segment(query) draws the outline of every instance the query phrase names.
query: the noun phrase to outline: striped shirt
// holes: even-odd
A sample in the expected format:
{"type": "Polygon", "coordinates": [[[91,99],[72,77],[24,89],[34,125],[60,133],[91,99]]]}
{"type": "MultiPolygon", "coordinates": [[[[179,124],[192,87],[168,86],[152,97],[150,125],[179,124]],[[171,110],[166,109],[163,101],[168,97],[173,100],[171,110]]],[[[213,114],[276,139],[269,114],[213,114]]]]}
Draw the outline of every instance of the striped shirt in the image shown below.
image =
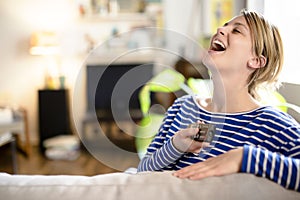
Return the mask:
{"type": "Polygon", "coordinates": [[[290,116],[270,106],[264,106],[248,112],[234,113],[216,113],[207,111],[200,107],[196,100],[196,96],[187,95],[177,99],[174,103],[168,110],[158,133],[148,148],[146,154],[139,164],[138,171],[152,171],[177,170],[189,165],[206,160],[211,157],[215,157],[237,147],[243,147],[243,155],[241,172],[250,173],[267,178],[289,189],[300,191],[300,125],[290,116]],[[189,124],[199,121],[216,125],[216,132],[211,146],[202,149],[200,153],[182,153],[175,148],[171,141],[172,136],[181,129],[187,128],[189,124]]]}

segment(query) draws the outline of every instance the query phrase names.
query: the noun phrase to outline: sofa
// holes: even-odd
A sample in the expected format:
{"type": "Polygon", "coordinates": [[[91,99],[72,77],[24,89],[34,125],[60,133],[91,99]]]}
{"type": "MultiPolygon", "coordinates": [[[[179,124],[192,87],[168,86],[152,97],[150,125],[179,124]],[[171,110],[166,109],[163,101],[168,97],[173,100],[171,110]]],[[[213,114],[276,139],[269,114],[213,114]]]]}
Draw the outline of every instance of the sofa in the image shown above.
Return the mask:
{"type": "Polygon", "coordinates": [[[169,170],[164,172],[150,172],[134,173],[120,172],[91,176],[63,175],[12,175],[5,173],[0,173],[0,199],[7,200],[11,199],[16,200],[22,199],[23,200],[56,200],[60,199],[69,200],[75,200],[79,199],[90,200],[90,199],[121,200],[141,199],[146,200],[162,199],[179,200],[189,199],[222,200],[251,200],[255,199],[259,200],[263,199],[270,200],[296,200],[300,200],[300,193],[295,191],[288,190],[266,179],[249,174],[235,174],[218,177],[211,177],[201,180],[194,181],[185,179],[180,179],[173,176],[169,170]]]}

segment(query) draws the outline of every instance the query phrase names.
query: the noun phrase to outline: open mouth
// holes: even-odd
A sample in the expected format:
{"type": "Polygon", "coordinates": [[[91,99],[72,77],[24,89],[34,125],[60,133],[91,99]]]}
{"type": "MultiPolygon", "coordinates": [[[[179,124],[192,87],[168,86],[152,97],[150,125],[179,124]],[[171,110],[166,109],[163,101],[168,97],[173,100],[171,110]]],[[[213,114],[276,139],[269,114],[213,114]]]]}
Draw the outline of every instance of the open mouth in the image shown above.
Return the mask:
{"type": "Polygon", "coordinates": [[[226,47],[222,42],[218,40],[214,40],[211,45],[211,50],[216,51],[225,51],[226,49],[226,47]]]}

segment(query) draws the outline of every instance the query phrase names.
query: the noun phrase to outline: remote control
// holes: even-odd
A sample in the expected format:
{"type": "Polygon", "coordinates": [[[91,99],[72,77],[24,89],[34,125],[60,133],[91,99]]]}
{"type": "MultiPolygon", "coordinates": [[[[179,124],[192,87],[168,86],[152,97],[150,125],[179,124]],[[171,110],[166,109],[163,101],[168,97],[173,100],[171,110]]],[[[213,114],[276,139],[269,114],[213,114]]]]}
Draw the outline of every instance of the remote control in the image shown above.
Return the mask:
{"type": "Polygon", "coordinates": [[[215,126],[211,124],[204,124],[198,123],[194,123],[189,125],[190,128],[199,128],[199,130],[197,134],[192,137],[193,140],[201,142],[208,142],[208,143],[212,142],[213,139],[215,134],[215,126]]]}

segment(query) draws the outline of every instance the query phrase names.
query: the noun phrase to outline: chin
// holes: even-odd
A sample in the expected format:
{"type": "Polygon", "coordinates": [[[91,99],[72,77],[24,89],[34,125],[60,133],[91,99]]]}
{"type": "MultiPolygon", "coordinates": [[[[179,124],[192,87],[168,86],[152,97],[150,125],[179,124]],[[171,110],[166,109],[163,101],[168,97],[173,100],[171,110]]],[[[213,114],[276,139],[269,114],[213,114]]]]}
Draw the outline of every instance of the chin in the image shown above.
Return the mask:
{"type": "Polygon", "coordinates": [[[219,71],[219,69],[218,69],[220,65],[221,64],[217,64],[220,62],[218,62],[213,54],[212,55],[209,53],[204,57],[203,57],[202,61],[204,65],[208,68],[208,70],[212,72],[219,71]]]}

